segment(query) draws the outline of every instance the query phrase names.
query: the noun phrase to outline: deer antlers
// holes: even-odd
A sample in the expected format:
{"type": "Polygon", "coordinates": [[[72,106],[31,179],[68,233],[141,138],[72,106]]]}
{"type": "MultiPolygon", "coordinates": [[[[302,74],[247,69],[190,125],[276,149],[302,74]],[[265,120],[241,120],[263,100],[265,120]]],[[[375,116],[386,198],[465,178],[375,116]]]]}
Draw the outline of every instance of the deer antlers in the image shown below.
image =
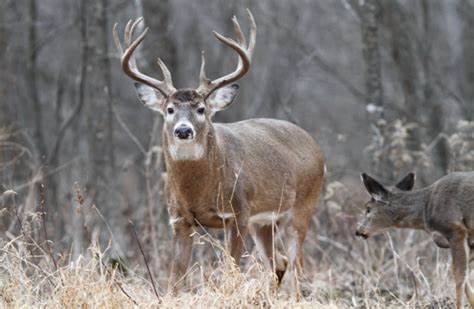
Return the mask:
{"type": "Polygon", "coordinates": [[[133,33],[136,27],[144,18],[139,18],[132,23],[132,20],[129,20],[125,27],[124,36],[125,51],[124,51],[120,42],[117,30],[118,23],[116,23],[113,28],[113,36],[116,47],[121,54],[121,63],[123,71],[131,78],[139,82],[147,85],[160,91],[163,95],[168,96],[175,92],[176,90],[173,85],[170,71],[168,69],[162,60],[158,57],[157,62],[163,74],[163,81],[150,77],[140,72],[137,67],[136,60],[133,54],[144,39],[148,31],[148,27],[132,42],[133,33]]]}
{"type": "Polygon", "coordinates": [[[205,60],[204,51],[202,54],[202,60],[200,74],[200,84],[196,91],[207,98],[210,94],[219,88],[234,82],[241,78],[249,71],[251,60],[255,45],[256,39],[256,23],[249,9],[246,10],[251,23],[250,34],[250,38],[248,46],[246,48],[246,40],[235,15],[232,19],[235,33],[237,37],[237,41],[223,36],[215,31],[213,33],[219,41],[235,50],[239,56],[239,60],[236,68],[233,72],[212,81],[206,77],[205,68],[205,60]]]}
{"type": "MultiPolygon", "coordinates": [[[[213,30],[213,33],[219,41],[228,46],[238,53],[239,57],[238,63],[236,69],[230,73],[214,80],[208,79],[205,72],[205,62],[204,51],[202,54],[202,60],[199,78],[200,78],[200,83],[196,91],[206,98],[216,90],[236,81],[245,75],[249,71],[253,52],[256,40],[256,24],[251,12],[247,9],[248,16],[251,22],[250,29],[250,39],[248,45],[235,15],[232,20],[237,40],[225,37],[213,30]]],[[[133,79],[156,89],[166,96],[169,96],[176,91],[173,85],[170,71],[159,57],[157,62],[163,74],[163,80],[161,81],[141,73],[138,69],[134,55],[134,52],[144,39],[148,31],[148,27],[132,42],[133,33],[138,24],[144,19],[140,18],[133,22],[130,20],[126,25],[124,33],[124,37],[125,51],[122,47],[117,30],[117,22],[113,28],[113,36],[116,47],[121,54],[121,64],[124,72],[133,79]]]]}

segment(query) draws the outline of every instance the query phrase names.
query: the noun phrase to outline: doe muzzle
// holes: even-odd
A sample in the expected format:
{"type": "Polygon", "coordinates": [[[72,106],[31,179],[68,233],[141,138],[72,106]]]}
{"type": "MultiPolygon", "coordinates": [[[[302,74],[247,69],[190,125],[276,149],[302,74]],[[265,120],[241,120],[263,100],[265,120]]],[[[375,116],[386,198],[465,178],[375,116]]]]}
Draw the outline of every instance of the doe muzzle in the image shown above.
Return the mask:
{"type": "Polygon", "coordinates": [[[359,237],[364,237],[362,238],[367,239],[368,237],[368,235],[364,232],[362,232],[358,230],[356,230],[355,235],[359,237]]]}

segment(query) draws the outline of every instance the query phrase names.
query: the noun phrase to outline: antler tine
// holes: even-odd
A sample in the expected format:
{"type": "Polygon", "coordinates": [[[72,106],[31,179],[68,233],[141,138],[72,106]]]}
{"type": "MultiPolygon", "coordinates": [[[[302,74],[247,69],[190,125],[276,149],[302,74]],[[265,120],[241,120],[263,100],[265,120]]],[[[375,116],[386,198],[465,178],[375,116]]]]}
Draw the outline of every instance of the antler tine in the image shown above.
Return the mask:
{"type": "Polygon", "coordinates": [[[233,49],[239,55],[239,59],[236,68],[233,72],[219,78],[211,81],[207,79],[204,68],[205,66],[205,60],[203,55],[202,60],[200,76],[200,84],[197,91],[207,98],[211,94],[218,89],[236,81],[245,75],[249,71],[251,59],[255,45],[256,37],[256,25],[252,15],[248,9],[247,11],[251,24],[251,28],[250,39],[248,47],[246,45],[246,40],[243,34],[240,26],[235,15],[232,19],[234,30],[237,40],[226,37],[214,31],[212,32],[219,41],[233,49]]]}
{"type": "Polygon", "coordinates": [[[114,41],[121,55],[121,63],[123,71],[130,77],[135,80],[156,89],[166,96],[170,95],[176,90],[172,84],[171,73],[161,60],[158,58],[158,64],[163,72],[164,80],[162,81],[155,79],[144,74],[139,71],[134,56],[134,52],[144,39],[149,29],[145,28],[143,32],[134,40],[132,40],[135,29],[144,18],[139,18],[134,21],[130,20],[126,24],[124,32],[124,39],[125,51],[122,47],[117,30],[117,24],[114,25],[113,30],[113,35],[114,41]]]}
{"type": "Polygon", "coordinates": [[[124,39],[125,47],[128,48],[130,46],[132,37],[132,32],[129,30],[131,30],[132,20],[129,20],[126,25],[124,31],[124,39]]]}
{"type": "Polygon", "coordinates": [[[141,18],[136,19],[131,26],[130,31],[130,35],[132,38],[133,32],[134,34],[135,29],[139,23],[143,21],[143,17],[139,17],[141,18]]]}
{"type": "Polygon", "coordinates": [[[144,20],[144,19],[143,17],[139,17],[139,19],[138,17],[132,26],[132,31],[133,33],[134,29],[138,24],[144,20]]]}
{"type": "Polygon", "coordinates": [[[248,8],[246,9],[248,16],[248,17],[250,20],[250,35],[249,44],[247,50],[250,59],[250,61],[255,47],[256,41],[256,34],[257,28],[256,23],[252,14],[250,10],[248,8]]]}
{"type": "Polygon", "coordinates": [[[204,84],[205,85],[209,84],[210,80],[207,78],[205,70],[205,63],[206,65],[205,57],[205,53],[204,49],[201,53],[201,64],[199,77],[200,81],[200,84],[204,84]]]}
{"type": "Polygon", "coordinates": [[[121,55],[122,53],[123,55],[123,50],[119,37],[117,29],[118,25],[118,23],[115,23],[113,27],[113,39],[117,49],[121,55]]]}
{"type": "MultiPolygon", "coordinates": [[[[131,58],[132,58],[133,54],[137,47],[138,47],[145,37],[148,31],[148,28],[144,28],[146,29],[141,33],[137,39],[130,44],[127,44],[127,48],[123,54],[122,57],[122,67],[125,72],[125,68],[128,67],[131,58]]],[[[127,32],[125,35],[127,36],[127,32]]]]}
{"type": "Polygon", "coordinates": [[[163,61],[158,56],[157,61],[157,63],[161,70],[164,78],[165,83],[169,83],[172,84],[172,79],[171,74],[169,70],[163,61]]]}
{"type": "Polygon", "coordinates": [[[242,32],[241,28],[235,15],[234,15],[232,19],[234,30],[235,33],[237,37],[237,42],[242,46],[246,46],[246,41],[245,37],[242,32]]]}

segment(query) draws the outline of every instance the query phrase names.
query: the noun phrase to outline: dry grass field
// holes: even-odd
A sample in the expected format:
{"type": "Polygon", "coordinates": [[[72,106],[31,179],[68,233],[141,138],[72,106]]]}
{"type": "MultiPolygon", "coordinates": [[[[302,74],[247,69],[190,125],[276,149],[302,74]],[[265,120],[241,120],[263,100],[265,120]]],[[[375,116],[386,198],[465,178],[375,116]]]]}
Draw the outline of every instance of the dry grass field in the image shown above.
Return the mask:
{"type": "MultiPolygon", "coordinates": [[[[43,222],[40,213],[32,213],[17,222],[20,232],[16,235],[8,234],[1,240],[0,267],[0,302],[2,307],[73,307],[96,308],[156,307],[171,308],[191,307],[206,308],[225,307],[288,308],[345,308],[349,307],[366,308],[443,308],[453,306],[454,289],[450,272],[450,257],[446,250],[437,249],[428,237],[421,232],[393,231],[365,241],[353,236],[359,210],[356,199],[342,183],[335,182],[326,186],[325,199],[321,201],[306,242],[306,277],[302,282],[303,296],[298,298],[291,284],[290,276],[285,277],[282,286],[278,289],[271,272],[261,265],[250,241],[247,254],[243,260],[242,271],[235,267],[219,239],[222,235],[209,231],[196,231],[194,255],[187,277],[184,290],[176,296],[165,294],[170,254],[169,241],[165,238],[157,241],[157,256],[146,250],[145,254],[157,291],[156,295],[137,242],[132,250],[135,257],[119,262],[110,258],[125,248],[117,248],[111,236],[107,247],[100,247],[92,237],[91,246],[78,257],[72,258],[71,252],[56,252],[54,242],[44,242],[43,222]]],[[[142,232],[138,230],[138,238],[143,237],[142,232]]]]}

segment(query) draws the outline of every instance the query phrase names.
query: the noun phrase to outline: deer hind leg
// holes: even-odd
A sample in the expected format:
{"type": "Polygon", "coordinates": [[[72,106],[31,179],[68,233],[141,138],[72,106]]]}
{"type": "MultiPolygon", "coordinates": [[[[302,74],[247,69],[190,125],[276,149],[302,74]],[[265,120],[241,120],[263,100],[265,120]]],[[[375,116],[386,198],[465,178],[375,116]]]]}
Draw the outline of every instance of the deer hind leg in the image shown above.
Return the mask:
{"type": "Polygon", "coordinates": [[[304,261],[303,246],[307,231],[311,218],[312,212],[305,212],[302,210],[297,210],[295,209],[293,217],[288,230],[290,239],[288,250],[289,264],[292,275],[292,280],[296,293],[297,298],[310,294],[310,291],[301,283],[305,283],[307,278],[305,278],[303,270],[304,266],[304,261]]]}
{"type": "Polygon", "coordinates": [[[293,209],[293,215],[289,227],[290,244],[289,245],[289,264],[294,276],[293,277],[294,286],[295,286],[298,299],[301,295],[305,296],[311,293],[308,279],[304,274],[304,261],[303,246],[306,236],[322,187],[321,181],[317,181],[310,191],[296,197],[293,209]],[[300,283],[306,283],[303,285],[300,283]]]}
{"type": "Polygon", "coordinates": [[[467,269],[468,258],[469,252],[467,242],[467,232],[462,228],[460,227],[453,231],[453,235],[450,240],[450,246],[452,255],[453,271],[456,289],[456,308],[462,308],[463,300],[463,295],[466,291],[469,299],[470,293],[470,288],[466,285],[467,269]],[[466,290],[469,289],[469,292],[466,290]]]}
{"type": "Polygon", "coordinates": [[[277,229],[275,225],[269,224],[267,225],[263,225],[252,228],[254,236],[254,240],[258,250],[259,250],[265,260],[265,264],[274,271],[278,281],[278,285],[280,284],[284,275],[286,271],[288,262],[286,258],[279,251],[276,247],[275,241],[276,237],[277,229]]]}

